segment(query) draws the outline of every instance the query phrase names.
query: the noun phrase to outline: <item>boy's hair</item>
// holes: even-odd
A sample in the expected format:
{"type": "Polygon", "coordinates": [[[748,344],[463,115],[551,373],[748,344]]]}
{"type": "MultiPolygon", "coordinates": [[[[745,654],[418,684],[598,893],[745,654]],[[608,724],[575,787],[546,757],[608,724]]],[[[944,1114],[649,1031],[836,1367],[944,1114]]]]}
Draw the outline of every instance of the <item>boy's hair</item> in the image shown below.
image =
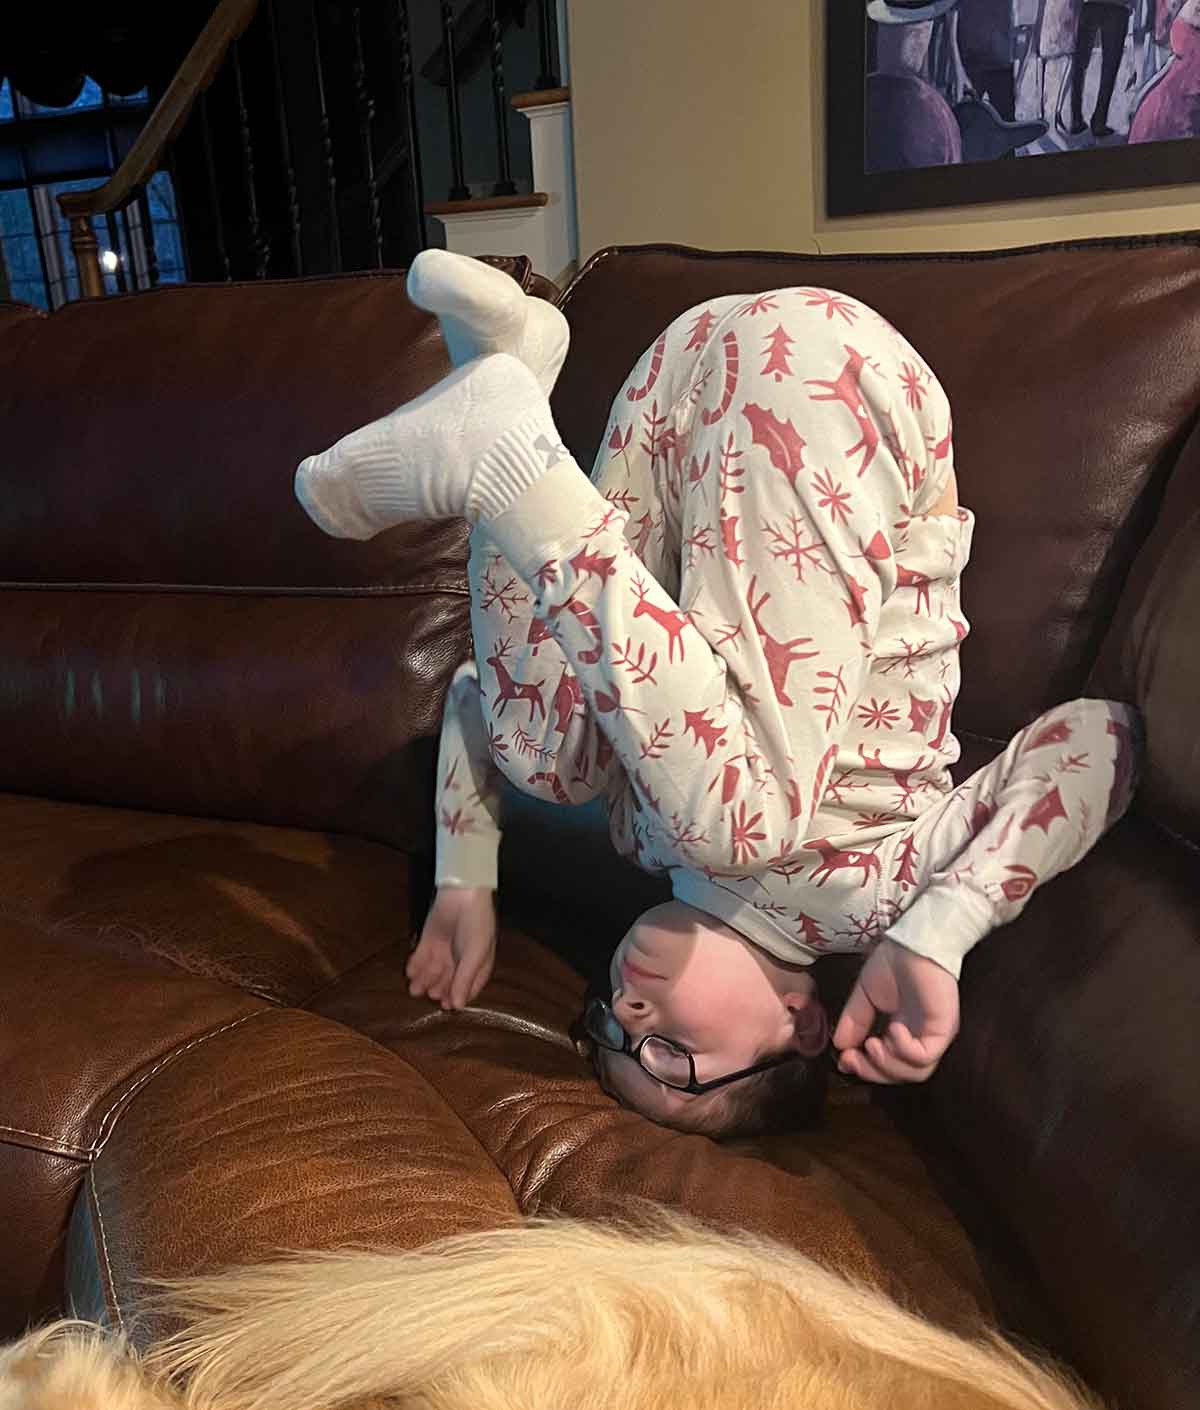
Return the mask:
{"type": "MultiPolygon", "coordinates": [[[[815,1123],[822,1111],[828,1086],[829,1060],[825,1053],[813,1058],[795,1058],[717,1090],[703,1124],[695,1129],[717,1140],[734,1140],[805,1128],[815,1123]]],[[[771,1055],[763,1053],[757,1061],[771,1055]]]]}
{"type": "MultiPolygon", "coordinates": [[[[822,1111],[829,1080],[830,1058],[827,1051],[814,1058],[799,1057],[734,1082],[691,1104],[669,1123],[673,1128],[710,1136],[714,1140],[734,1140],[805,1128],[814,1124],[822,1111]]],[[[610,1056],[604,1049],[592,1046],[590,1057],[603,1087],[603,1065],[610,1056]]],[[[754,1061],[764,1060],[772,1054],[763,1051],[754,1061]]]]}

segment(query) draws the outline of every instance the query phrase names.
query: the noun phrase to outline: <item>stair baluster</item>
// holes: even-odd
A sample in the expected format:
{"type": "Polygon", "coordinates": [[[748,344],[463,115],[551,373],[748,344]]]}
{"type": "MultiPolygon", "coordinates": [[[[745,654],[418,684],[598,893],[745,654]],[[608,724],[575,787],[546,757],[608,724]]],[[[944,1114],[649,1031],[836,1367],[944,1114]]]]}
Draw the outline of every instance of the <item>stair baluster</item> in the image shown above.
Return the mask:
{"type": "Polygon", "coordinates": [[[488,0],[487,8],[490,31],[490,51],[499,165],[499,179],[493,184],[492,195],[516,195],[516,187],[512,178],[508,131],[508,106],[505,93],[502,32],[498,16],[496,0],[488,0]]]}
{"type": "Polygon", "coordinates": [[[301,215],[296,177],[292,156],[278,39],[275,0],[268,0],[267,11],[277,116],[287,195],[289,226],[293,263],[293,273],[298,276],[304,273],[301,234],[301,215]]]}
{"type": "Polygon", "coordinates": [[[326,182],[329,212],[331,261],[334,271],[339,272],[343,269],[337,196],[337,182],[330,122],[326,100],[319,23],[315,0],[310,0],[313,40],[313,59],[322,143],[326,172],[326,182]]]}
{"type": "Polygon", "coordinates": [[[463,165],[463,139],[455,58],[454,16],[451,0],[441,0],[441,17],[447,72],[447,95],[451,140],[452,180],[448,200],[469,200],[470,193],[465,183],[463,165]]]}
{"type": "Polygon", "coordinates": [[[380,269],[383,265],[383,247],[380,205],[375,166],[373,140],[373,125],[375,114],[375,101],[368,88],[362,42],[361,5],[355,4],[351,9],[354,52],[353,66],[355,96],[358,113],[368,200],[368,209],[373,239],[375,266],[380,269]]]}
{"type": "Polygon", "coordinates": [[[411,37],[407,0],[397,0],[396,12],[400,55],[400,78],[409,150],[409,165],[415,214],[419,224],[422,249],[428,245],[428,236],[418,135],[411,37]]]}
{"type": "Polygon", "coordinates": [[[210,204],[215,220],[215,240],[225,282],[230,282],[232,278],[231,267],[225,234],[225,229],[218,182],[216,176],[210,123],[208,111],[208,92],[200,93],[197,103],[201,121],[201,132],[207,170],[210,204]]]}

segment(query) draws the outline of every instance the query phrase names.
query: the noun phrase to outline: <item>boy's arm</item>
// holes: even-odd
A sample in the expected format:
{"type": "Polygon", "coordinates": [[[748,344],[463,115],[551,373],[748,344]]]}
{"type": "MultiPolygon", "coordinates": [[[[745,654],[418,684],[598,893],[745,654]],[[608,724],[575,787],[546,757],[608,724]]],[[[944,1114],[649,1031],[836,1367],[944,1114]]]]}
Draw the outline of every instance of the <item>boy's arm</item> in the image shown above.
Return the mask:
{"type": "Polygon", "coordinates": [[[436,837],[435,885],[440,889],[444,887],[497,889],[497,861],[501,835],[499,820],[499,774],[492,761],[481,709],[479,680],[475,662],[469,659],[459,667],[448,690],[442,724],[435,795],[436,837]]]}

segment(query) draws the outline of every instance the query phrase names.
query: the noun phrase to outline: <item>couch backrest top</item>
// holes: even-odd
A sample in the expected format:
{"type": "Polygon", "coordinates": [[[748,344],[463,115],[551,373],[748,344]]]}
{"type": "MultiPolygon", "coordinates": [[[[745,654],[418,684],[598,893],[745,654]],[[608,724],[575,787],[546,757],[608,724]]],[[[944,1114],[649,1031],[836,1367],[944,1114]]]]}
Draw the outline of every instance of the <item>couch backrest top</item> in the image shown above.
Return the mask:
{"type": "MultiPolygon", "coordinates": [[[[961,498],[978,515],[973,557],[964,581],[964,607],[974,629],[964,646],[964,683],[955,725],[998,742],[1054,702],[1080,693],[1133,556],[1151,524],[1171,464],[1200,406],[1200,248],[1194,238],[1106,241],[985,254],[817,257],[771,253],[717,253],[664,245],[604,250],[589,261],[562,298],[574,340],[553,400],[562,436],[589,469],[598,451],[610,403],[631,366],[670,319],[716,295],[791,286],[831,287],[859,297],[885,315],[923,354],[946,387],[955,414],[955,455],[961,498]]],[[[763,314],[760,341],[742,355],[765,355],[774,321],[763,314]]]]}
{"type": "MultiPolygon", "coordinates": [[[[170,286],[142,294],[69,303],[47,318],[0,314],[0,487],[0,577],[7,582],[140,584],[323,590],[383,589],[462,580],[460,526],[418,527],[381,536],[365,545],[328,538],[309,521],[291,491],[297,462],[412,397],[449,368],[435,321],[407,301],[403,271],[259,283],[170,286]]],[[[528,277],[528,260],[508,261],[515,273],[528,277]]]]}

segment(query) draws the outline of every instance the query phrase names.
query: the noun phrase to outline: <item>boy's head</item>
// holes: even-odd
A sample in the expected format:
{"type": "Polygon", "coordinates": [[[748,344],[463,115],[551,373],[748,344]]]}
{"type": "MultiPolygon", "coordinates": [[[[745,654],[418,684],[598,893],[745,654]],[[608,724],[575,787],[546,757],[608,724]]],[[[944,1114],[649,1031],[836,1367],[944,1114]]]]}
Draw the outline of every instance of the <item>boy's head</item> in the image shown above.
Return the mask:
{"type": "Polygon", "coordinates": [[[799,1054],[790,1060],[704,1093],[687,1093],[671,1088],[647,1072],[634,1057],[595,1047],[593,1057],[601,1084],[611,1095],[660,1124],[719,1137],[747,1136],[777,1127],[801,1125],[818,1111],[827,1078],[827,1064],[820,1058],[828,1043],[829,1024],[807,967],[778,962],[713,915],[674,900],[643,913],[618,945],[610,964],[613,1014],[634,1044],[651,1033],[667,1039],[691,1053],[698,1085],[715,1080],[785,1053],[799,1054]]]}

